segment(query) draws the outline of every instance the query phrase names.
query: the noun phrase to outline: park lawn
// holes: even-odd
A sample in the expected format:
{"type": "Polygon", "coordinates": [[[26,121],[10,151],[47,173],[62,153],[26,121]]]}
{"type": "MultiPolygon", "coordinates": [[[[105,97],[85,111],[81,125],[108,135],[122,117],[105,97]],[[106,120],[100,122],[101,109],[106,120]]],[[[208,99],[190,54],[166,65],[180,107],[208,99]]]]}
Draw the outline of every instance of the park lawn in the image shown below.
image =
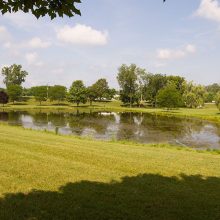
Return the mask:
{"type": "Polygon", "coordinates": [[[91,219],[95,220],[112,219],[165,219],[169,220],[184,219],[209,220],[220,219],[220,155],[208,152],[198,152],[193,150],[181,149],[166,145],[145,145],[125,144],[114,142],[108,142],[65,136],[61,136],[46,132],[26,130],[19,127],[11,127],[1,123],[0,130],[0,220],[45,219],[91,219]]]}

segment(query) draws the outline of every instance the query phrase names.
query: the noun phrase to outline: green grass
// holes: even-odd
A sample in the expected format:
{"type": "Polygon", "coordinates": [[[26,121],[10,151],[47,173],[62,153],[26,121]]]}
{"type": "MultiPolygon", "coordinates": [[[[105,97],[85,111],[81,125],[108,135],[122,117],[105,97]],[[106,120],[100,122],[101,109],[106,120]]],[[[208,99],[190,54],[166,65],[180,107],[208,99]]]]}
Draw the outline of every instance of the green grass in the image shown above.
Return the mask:
{"type": "Polygon", "coordinates": [[[98,141],[65,136],[58,136],[52,133],[28,130],[1,124],[0,129],[0,220],[55,219],[91,219],[95,220],[112,219],[163,219],[172,220],[181,219],[200,220],[204,219],[209,220],[220,219],[220,155],[207,152],[199,153],[193,150],[179,150],[174,147],[163,145],[157,147],[149,145],[137,145],[98,141]]]}
{"type": "MultiPolygon", "coordinates": [[[[215,122],[220,123],[220,112],[217,108],[215,104],[206,104],[204,108],[199,109],[195,109],[183,108],[167,111],[165,109],[157,108],[152,108],[148,107],[144,108],[136,108],[122,107],[120,101],[114,101],[110,102],[94,102],[92,107],[88,103],[80,105],[80,109],[88,110],[92,109],[97,110],[108,111],[123,112],[127,111],[134,112],[142,112],[160,115],[164,115],[180,117],[188,117],[197,118],[201,119],[215,122]]],[[[8,111],[11,110],[37,110],[52,111],[56,111],[71,112],[76,110],[76,105],[71,104],[67,102],[64,102],[57,106],[57,102],[43,102],[41,106],[34,99],[30,99],[28,102],[18,103],[15,106],[11,103],[4,107],[0,107],[0,110],[8,111]]]]}

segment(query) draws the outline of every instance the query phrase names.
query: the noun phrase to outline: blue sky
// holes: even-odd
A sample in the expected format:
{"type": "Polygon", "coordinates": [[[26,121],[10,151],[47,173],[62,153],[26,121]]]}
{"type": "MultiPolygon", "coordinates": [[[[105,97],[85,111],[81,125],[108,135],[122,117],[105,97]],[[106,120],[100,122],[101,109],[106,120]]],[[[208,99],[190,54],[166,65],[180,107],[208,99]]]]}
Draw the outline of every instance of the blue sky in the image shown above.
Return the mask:
{"type": "MultiPolygon", "coordinates": [[[[108,79],[110,85],[117,88],[116,76],[118,67],[123,63],[128,64],[134,63],[150,72],[184,76],[188,81],[192,80],[197,83],[208,84],[215,82],[220,83],[220,0],[168,0],[164,5],[161,0],[98,0],[88,1],[84,0],[78,5],[83,15],[72,18],[58,18],[52,21],[47,18],[36,19],[30,14],[17,13],[0,16],[0,67],[15,63],[20,64],[30,73],[24,85],[25,87],[44,84],[62,84],[68,86],[76,79],[83,79],[87,85],[94,83],[98,79],[104,77],[108,79]]],[[[0,77],[0,86],[4,85],[0,77]]]]}

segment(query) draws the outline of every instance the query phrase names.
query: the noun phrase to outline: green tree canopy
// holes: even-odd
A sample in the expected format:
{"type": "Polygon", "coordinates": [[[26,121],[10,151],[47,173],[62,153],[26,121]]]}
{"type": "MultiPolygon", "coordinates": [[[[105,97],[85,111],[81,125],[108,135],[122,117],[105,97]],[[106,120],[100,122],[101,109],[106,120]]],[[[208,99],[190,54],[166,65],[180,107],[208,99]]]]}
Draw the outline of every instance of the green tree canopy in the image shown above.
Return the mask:
{"type": "Polygon", "coordinates": [[[25,83],[25,79],[28,74],[25,70],[22,70],[22,66],[20,65],[14,64],[9,67],[3,67],[1,72],[4,78],[3,82],[5,83],[6,87],[11,84],[18,85],[20,86],[24,81],[25,83]]]}
{"type": "Polygon", "coordinates": [[[166,86],[158,92],[157,99],[157,103],[160,105],[158,106],[169,108],[167,109],[175,108],[181,106],[182,102],[182,98],[181,93],[177,90],[176,85],[172,82],[171,82],[166,85],[168,86],[166,86]]]}
{"type": "Polygon", "coordinates": [[[77,9],[75,5],[77,3],[81,3],[81,1],[79,0],[10,0],[6,1],[1,0],[0,3],[0,11],[2,14],[9,13],[13,13],[18,11],[22,11],[26,13],[30,12],[37,18],[47,15],[52,19],[53,19],[58,16],[62,17],[65,15],[69,17],[73,17],[75,14],[80,15],[81,15],[80,10],[77,9]]]}
{"type": "Polygon", "coordinates": [[[22,87],[20,85],[10,84],[9,84],[7,88],[7,93],[9,97],[10,101],[14,102],[19,100],[22,94],[22,87]]]}
{"type": "Polygon", "coordinates": [[[85,86],[82,80],[77,80],[73,82],[71,87],[70,88],[68,96],[68,99],[69,101],[77,104],[78,107],[80,103],[86,103],[87,99],[87,91],[85,86]]]}
{"type": "Polygon", "coordinates": [[[9,98],[6,92],[2,91],[0,91],[0,102],[4,107],[4,104],[7,104],[9,99],[9,98]]]}
{"type": "Polygon", "coordinates": [[[215,99],[216,105],[220,111],[220,93],[219,91],[216,95],[215,99]]]}
{"type": "Polygon", "coordinates": [[[184,95],[183,93],[183,98],[186,106],[190,108],[194,108],[202,106],[204,106],[205,99],[206,95],[206,91],[204,86],[198,85],[196,85],[192,82],[188,82],[190,83],[186,83],[185,90],[184,95]]]}
{"type": "Polygon", "coordinates": [[[37,102],[38,101],[39,101],[41,106],[42,101],[46,101],[47,100],[48,92],[48,87],[46,86],[35,86],[37,87],[32,87],[31,90],[31,92],[34,96],[37,102]]]}
{"type": "Polygon", "coordinates": [[[167,77],[166,75],[158,74],[147,74],[147,76],[145,78],[146,83],[145,84],[145,90],[144,96],[145,100],[150,101],[153,106],[156,106],[156,100],[158,92],[166,86],[167,82],[167,77]]]}
{"type": "Polygon", "coordinates": [[[104,98],[107,98],[109,90],[109,86],[107,80],[103,78],[101,79],[99,79],[96,83],[92,85],[93,89],[94,93],[95,92],[97,99],[101,100],[100,101],[104,98]]]}
{"type": "Polygon", "coordinates": [[[88,87],[87,90],[87,96],[89,100],[90,104],[91,107],[92,103],[92,102],[96,100],[98,96],[97,97],[96,89],[94,85],[93,83],[93,85],[88,87]]]}
{"type": "Polygon", "coordinates": [[[216,83],[214,83],[214,84],[206,86],[207,93],[206,98],[206,102],[211,102],[215,100],[215,97],[218,92],[220,92],[220,84],[216,83]]]}
{"type": "Polygon", "coordinates": [[[59,101],[57,102],[63,101],[66,97],[67,90],[65,86],[57,85],[49,87],[48,95],[50,100],[53,101],[59,101]]]}
{"type": "Polygon", "coordinates": [[[137,80],[138,80],[137,74],[138,68],[135,64],[131,64],[130,66],[123,64],[118,70],[118,74],[117,78],[120,88],[120,98],[123,103],[129,103],[131,107],[134,102],[135,102],[137,98],[138,84],[137,80]]]}

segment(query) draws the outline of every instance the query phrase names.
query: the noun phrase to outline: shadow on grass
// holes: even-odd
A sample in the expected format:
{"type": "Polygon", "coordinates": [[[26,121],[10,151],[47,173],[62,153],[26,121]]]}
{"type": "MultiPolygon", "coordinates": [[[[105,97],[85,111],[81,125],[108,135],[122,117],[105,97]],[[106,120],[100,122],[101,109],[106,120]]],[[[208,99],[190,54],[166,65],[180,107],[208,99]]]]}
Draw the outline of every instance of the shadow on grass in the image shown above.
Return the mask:
{"type": "Polygon", "coordinates": [[[179,111],[175,110],[177,111],[171,110],[163,110],[160,112],[170,113],[172,113],[177,114],[181,112],[179,111]]]}
{"type": "Polygon", "coordinates": [[[46,219],[84,219],[93,220],[114,219],[139,220],[143,219],[174,220],[181,219],[194,220],[214,220],[220,219],[220,178],[212,177],[205,179],[200,176],[190,176],[182,175],[179,179],[175,177],[165,177],[158,175],[151,175],[146,174],[133,177],[124,177],[121,182],[104,183],[84,181],[76,183],[69,183],[64,186],[60,187],[59,191],[33,191],[27,194],[17,193],[19,194],[7,194],[4,198],[0,199],[0,220],[46,219]]]}
{"type": "Polygon", "coordinates": [[[51,104],[51,106],[70,106],[70,104],[64,103],[53,103],[55,104],[51,104]]]}
{"type": "Polygon", "coordinates": [[[23,106],[28,104],[26,103],[21,103],[23,102],[19,103],[15,103],[11,105],[18,106],[23,106]]]}

